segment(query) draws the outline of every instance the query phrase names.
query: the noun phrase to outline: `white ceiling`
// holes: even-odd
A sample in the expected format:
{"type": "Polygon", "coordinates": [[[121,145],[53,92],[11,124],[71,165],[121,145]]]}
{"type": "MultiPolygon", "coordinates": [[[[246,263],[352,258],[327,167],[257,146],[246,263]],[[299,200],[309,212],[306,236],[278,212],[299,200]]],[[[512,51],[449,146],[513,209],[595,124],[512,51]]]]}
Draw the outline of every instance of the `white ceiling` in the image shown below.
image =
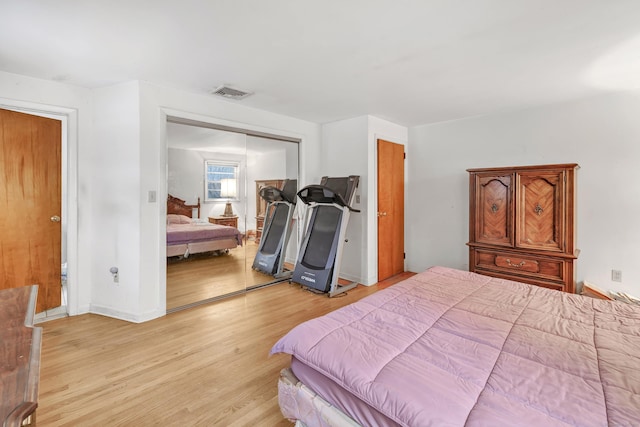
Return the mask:
{"type": "Polygon", "coordinates": [[[589,96],[606,91],[640,88],[640,0],[187,0],[133,0],[129,1],[85,0],[0,0],[0,70],[92,88],[132,80],[143,80],[205,95],[223,83],[256,93],[242,101],[227,101],[320,123],[369,114],[409,126],[526,107],[589,96]]]}

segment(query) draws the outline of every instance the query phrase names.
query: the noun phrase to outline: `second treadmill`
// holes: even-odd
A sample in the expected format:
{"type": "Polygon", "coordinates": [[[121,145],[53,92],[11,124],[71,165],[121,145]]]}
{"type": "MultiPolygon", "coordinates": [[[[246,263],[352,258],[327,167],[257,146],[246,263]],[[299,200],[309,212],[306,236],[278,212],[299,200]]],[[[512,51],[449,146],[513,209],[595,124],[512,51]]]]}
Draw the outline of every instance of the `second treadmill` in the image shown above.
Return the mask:
{"type": "Polygon", "coordinates": [[[350,212],[361,212],[351,206],[352,201],[359,183],[359,176],[352,175],[347,177],[323,177],[320,185],[312,185],[305,187],[298,192],[298,196],[308,207],[305,219],[310,215],[310,219],[305,221],[306,227],[304,237],[291,280],[304,286],[321,292],[328,293],[330,297],[344,292],[355,287],[357,282],[344,285],[338,284],[340,265],[350,212]]]}
{"type": "Polygon", "coordinates": [[[290,180],[285,180],[281,189],[272,186],[268,186],[261,189],[259,195],[267,202],[266,213],[261,241],[252,266],[253,269],[273,276],[278,279],[288,279],[291,275],[291,271],[284,271],[284,264],[286,251],[292,229],[292,220],[296,202],[297,180],[290,180]]]}

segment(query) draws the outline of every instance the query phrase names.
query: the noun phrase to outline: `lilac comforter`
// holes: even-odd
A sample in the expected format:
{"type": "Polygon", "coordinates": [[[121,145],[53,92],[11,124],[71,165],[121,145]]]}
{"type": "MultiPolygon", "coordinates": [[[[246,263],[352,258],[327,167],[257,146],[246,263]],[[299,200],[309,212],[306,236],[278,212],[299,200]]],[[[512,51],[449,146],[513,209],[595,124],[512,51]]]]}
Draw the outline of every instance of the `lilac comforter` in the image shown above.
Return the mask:
{"type": "Polygon", "coordinates": [[[272,353],[287,352],[329,378],[394,421],[409,426],[640,426],[640,308],[622,303],[598,300],[514,282],[441,267],[434,267],[407,280],[327,315],[299,325],[274,345],[272,353]]]}
{"type": "Polygon", "coordinates": [[[221,239],[235,238],[238,245],[242,245],[242,234],[237,228],[215,224],[199,223],[192,223],[190,224],[168,224],[166,229],[167,235],[167,244],[172,245],[184,243],[189,243],[221,239]]]}

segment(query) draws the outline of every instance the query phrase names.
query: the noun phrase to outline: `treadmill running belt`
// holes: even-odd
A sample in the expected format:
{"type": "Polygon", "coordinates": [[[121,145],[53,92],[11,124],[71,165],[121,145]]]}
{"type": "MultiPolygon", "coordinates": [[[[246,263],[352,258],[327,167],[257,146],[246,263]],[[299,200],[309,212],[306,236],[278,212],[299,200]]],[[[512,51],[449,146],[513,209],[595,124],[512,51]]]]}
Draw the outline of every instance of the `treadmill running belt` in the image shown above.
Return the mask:
{"type": "Polygon", "coordinates": [[[330,259],[330,254],[335,240],[339,232],[342,215],[342,211],[332,206],[318,206],[315,217],[315,221],[308,242],[307,247],[314,249],[306,251],[302,260],[302,264],[310,268],[323,269],[333,264],[333,259],[330,259]]]}
{"type": "Polygon", "coordinates": [[[267,234],[266,239],[262,248],[262,252],[270,255],[275,253],[278,249],[279,244],[284,232],[284,227],[285,229],[289,209],[287,205],[283,204],[278,204],[276,206],[272,221],[267,234]]]}

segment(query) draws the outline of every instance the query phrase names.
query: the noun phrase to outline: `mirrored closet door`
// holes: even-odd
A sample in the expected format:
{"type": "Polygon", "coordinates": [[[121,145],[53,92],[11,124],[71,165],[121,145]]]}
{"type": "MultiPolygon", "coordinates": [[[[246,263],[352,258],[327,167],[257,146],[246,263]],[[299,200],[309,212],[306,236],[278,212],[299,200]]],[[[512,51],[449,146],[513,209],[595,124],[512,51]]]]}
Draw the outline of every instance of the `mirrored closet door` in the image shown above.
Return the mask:
{"type": "MultiPolygon", "coordinates": [[[[251,269],[262,237],[267,203],[260,197],[259,190],[264,185],[281,185],[285,179],[298,179],[298,143],[187,124],[168,122],[167,127],[168,150],[167,251],[167,313],[219,298],[244,292],[248,289],[262,286],[279,281],[271,275],[251,269]]],[[[285,261],[293,264],[297,251],[297,234],[294,226],[285,261]]]]}
{"type": "MultiPolygon", "coordinates": [[[[277,245],[265,245],[263,241],[266,237],[270,237],[273,242],[281,238],[280,231],[273,227],[270,236],[265,235],[270,217],[273,219],[274,207],[260,195],[260,190],[265,187],[273,187],[282,190],[285,182],[290,181],[288,188],[296,191],[298,176],[298,143],[294,142],[270,139],[256,136],[247,136],[247,192],[248,196],[247,205],[247,227],[250,237],[247,244],[247,260],[251,263],[247,264],[247,288],[253,288],[280,281],[283,274],[276,273],[275,276],[260,270],[251,268],[254,263],[257,251],[262,247],[263,252],[270,254],[277,245]]],[[[291,218],[287,226],[290,231],[286,247],[277,250],[283,260],[283,271],[292,270],[294,265],[297,252],[298,235],[297,230],[298,223],[296,218],[298,213],[294,203],[291,207],[291,218]]]]}

